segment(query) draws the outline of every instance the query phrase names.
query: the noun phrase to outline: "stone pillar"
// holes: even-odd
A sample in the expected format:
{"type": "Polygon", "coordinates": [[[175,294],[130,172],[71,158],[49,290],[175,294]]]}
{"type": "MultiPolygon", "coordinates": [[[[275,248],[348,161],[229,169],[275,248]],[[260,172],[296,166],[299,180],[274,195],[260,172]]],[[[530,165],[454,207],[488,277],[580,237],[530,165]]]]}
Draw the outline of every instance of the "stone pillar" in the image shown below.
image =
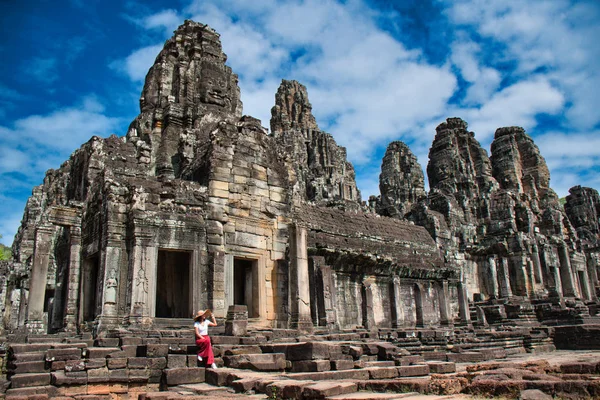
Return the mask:
{"type": "Polygon", "coordinates": [[[497,274],[496,258],[497,257],[493,256],[488,259],[488,272],[489,282],[490,282],[489,286],[490,294],[489,292],[490,297],[495,298],[499,298],[499,288],[497,274]]]}
{"type": "Polygon", "coordinates": [[[290,228],[290,281],[291,307],[291,327],[304,331],[313,331],[313,326],[310,311],[310,294],[308,265],[307,244],[306,240],[307,234],[306,228],[293,224],[290,228]]]}
{"type": "Polygon", "coordinates": [[[225,323],[225,335],[230,336],[244,336],[247,334],[248,316],[248,310],[246,305],[232,305],[229,306],[225,323]]]}
{"type": "Polygon", "coordinates": [[[592,289],[592,298],[596,301],[598,297],[597,293],[597,289],[599,285],[599,281],[597,267],[597,262],[596,258],[589,254],[586,261],[586,266],[588,274],[590,278],[592,289]]]}
{"type": "Polygon", "coordinates": [[[143,238],[139,236],[135,238],[135,243],[131,252],[130,261],[133,265],[131,269],[132,270],[131,283],[131,304],[130,313],[128,319],[130,324],[146,325],[150,325],[155,311],[156,303],[156,273],[157,249],[148,245],[149,236],[143,238]]]}
{"type": "Polygon", "coordinates": [[[459,282],[457,286],[458,295],[459,311],[459,315],[461,322],[461,324],[465,325],[469,325],[471,322],[469,306],[468,301],[468,297],[466,289],[466,285],[461,282],[459,282]]]}
{"type": "Polygon", "coordinates": [[[544,283],[543,274],[540,260],[540,256],[538,246],[534,244],[532,247],[532,258],[534,270],[535,283],[541,285],[545,284],[544,283]]]}
{"type": "Polygon", "coordinates": [[[500,296],[502,298],[507,298],[512,296],[512,292],[510,284],[510,280],[508,266],[508,260],[505,258],[501,258],[499,268],[497,268],[497,276],[499,288],[500,296]]]}
{"type": "Polygon", "coordinates": [[[44,226],[36,229],[32,268],[31,269],[31,276],[29,286],[29,301],[27,311],[27,320],[26,324],[28,329],[31,333],[42,333],[46,330],[43,324],[44,304],[47,280],[49,257],[53,231],[52,227],[44,226]]]}
{"type": "Polygon", "coordinates": [[[440,312],[440,324],[443,326],[451,325],[452,321],[450,317],[448,288],[448,280],[443,280],[437,289],[439,306],[440,312]]]}
{"type": "Polygon", "coordinates": [[[102,281],[104,284],[101,294],[102,302],[102,310],[101,319],[103,325],[118,325],[117,316],[118,284],[119,272],[121,264],[121,253],[120,242],[115,240],[109,240],[104,253],[104,266],[103,270],[104,274],[102,281]]]}
{"type": "Polygon", "coordinates": [[[535,276],[533,264],[532,260],[528,256],[523,256],[523,264],[524,272],[526,280],[526,284],[527,292],[529,296],[533,296],[535,293],[535,276]]]}
{"type": "Polygon", "coordinates": [[[563,293],[565,297],[573,297],[577,296],[577,291],[575,286],[575,282],[573,276],[573,272],[571,267],[570,258],[566,246],[561,246],[558,248],[558,252],[560,264],[560,276],[562,284],[563,293]]]}
{"type": "Polygon", "coordinates": [[[403,326],[405,321],[404,312],[403,306],[401,298],[401,282],[400,278],[395,274],[392,281],[393,301],[392,308],[394,312],[391,314],[393,315],[392,326],[394,328],[398,328],[403,326]]]}
{"type": "Polygon", "coordinates": [[[363,302],[362,306],[363,316],[363,324],[364,328],[368,330],[372,330],[376,329],[376,326],[374,318],[374,308],[373,289],[372,287],[375,282],[374,277],[365,277],[362,282],[362,291],[364,295],[362,300],[363,302]]]}
{"type": "Polygon", "coordinates": [[[584,270],[580,275],[583,279],[579,279],[581,280],[580,285],[581,283],[582,295],[585,300],[592,300],[592,292],[590,288],[590,283],[587,271],[584,270]]]}
{"type": "Polygon", "coordinates": [[[67,332],[76,333],[78,326],[78,310],[80,291],[81,261],[81,227],[71,226],[69,235],[70,237],[70,249],[69,272],[68,286],[66,289],[68,294],[67,297],[66,311],[64,319],[64,325],[67,332]]]}
{"type": "Polygon", "coordinates": [[[336,292],[335,283],[333,279],[333,274],[330,266],[324,265],[318,265],[317,275],[320,281],[318,286],[322,287],[322,294],[317,294],[318,305],[319,325],[333,329],[337,327],[336,300],[336,292]]]}

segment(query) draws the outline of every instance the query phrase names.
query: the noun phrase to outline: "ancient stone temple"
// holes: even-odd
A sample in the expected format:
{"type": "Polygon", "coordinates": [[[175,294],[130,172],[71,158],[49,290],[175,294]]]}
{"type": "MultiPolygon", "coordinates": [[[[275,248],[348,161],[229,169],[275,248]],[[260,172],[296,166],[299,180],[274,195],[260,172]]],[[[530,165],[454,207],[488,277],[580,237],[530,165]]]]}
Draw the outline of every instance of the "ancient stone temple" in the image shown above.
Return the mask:
{"type": "Polygon", "coordinates": [[[112,329],[131,331],[160,326],[187,326],[195,309],[210,308],[218,318],[224,318],[231,305],[247,306],[248,328],[293,328],[301,331],[445,326],[479,324],[559,323],[569,315],[588,321],[592,304],[597,301],[600,209],[597,191],[574,187],[564,209],[549,185],[549,170],[535,143],[520,127],[498,128],[489,157],[462,120],[452,117],[438,127],[427,165],[430,192],[425,192],[422,168],[406,144],[393,141],[384,156],[380,178],[381,195],[364,204],[356,184],[353,166],[331,135],[318,129],[306,88],[296,81],[283,81],[276,94],[269,131],[254,117],[243,116],[237,77],[227,65],[218,34],[208,26],[187,20],[169,39],[147,75],[140,101],[140,112],[124,137],[92,138],[57,169],[48,171],[44,183],[32,191],[13,247],[14,259],[7,266],[1,294],[6,332],[91,332],[100,336],[112,329]]]}

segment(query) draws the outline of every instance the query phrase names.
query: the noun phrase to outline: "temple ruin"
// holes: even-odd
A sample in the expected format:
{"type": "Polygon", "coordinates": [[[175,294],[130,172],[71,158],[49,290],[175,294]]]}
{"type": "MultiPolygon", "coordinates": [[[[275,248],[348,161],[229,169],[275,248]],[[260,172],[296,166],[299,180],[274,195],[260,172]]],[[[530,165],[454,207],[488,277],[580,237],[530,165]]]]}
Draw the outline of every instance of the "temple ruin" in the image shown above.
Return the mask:
{"type": "Polygon", "coordinates": [[[269,131],[255,117],[243,116],[237,77],[227,65],[218,34],[207,26],[187,20],[168,40],[147,75],[140,101],[140,112],[124,137],[91,138],[57,169],[48,171],[43,183],[32,191],[13,248],[14,260],[2,266],[6,271],[1,290],[4,333],[40,334],[90,332],[97,338],[116,330],[132,332],[159,327],[184,327],[196,308],[211,308],[219,319],[225,318],[230,305],[246,305],[249,329],[296,329],[301,332],[457,326],[551,326],[596,321],[598,293],[600,197],[594,189],[574,187],[563,208],[551,187],[549,169],[533,140],[518,126],[497,129],[489,157],[461,118],[449,118],[439,126],[429,154],[427,169],[430,190],[426,193],[422,169],[406,144],[391,142],[383,159],[380,181],[381,195],[364,201],[357,187],[353,166],[331,135],[320,130],[313,115],[306,88],[298,82],[283,80],[276,94],[269,131]]]}

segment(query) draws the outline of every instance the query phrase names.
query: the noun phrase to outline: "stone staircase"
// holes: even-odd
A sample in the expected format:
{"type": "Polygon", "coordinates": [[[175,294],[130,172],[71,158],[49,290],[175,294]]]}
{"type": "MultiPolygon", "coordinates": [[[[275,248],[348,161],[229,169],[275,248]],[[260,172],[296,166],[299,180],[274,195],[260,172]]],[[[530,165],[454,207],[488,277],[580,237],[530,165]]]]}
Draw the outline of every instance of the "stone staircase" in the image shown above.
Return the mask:
{"type": "Polygon", "coordinates": [[[7,351],[7,374],[10,384],[5,397],[17,399],[21,396],[77,397],[116,398],[137,393],[148,398],[167,398],[185,393],[199,395],[197,391],[209,392],[206,385],[239,393],[251,393],[284,398],[363,398],[373,391],[388,391],[391,397],[375,398],[401,398],[399,392],[437,393],[447,395],[460,392],[460,381],[443,377],[456,372],[456,363],[475,362],[504,358],[508,355],[530,351],[553,350],[548,332],[543,329],[513,328],[502,331],[479,330],[470,328],[406,329],[371,331],[359,330],[330,333],[321,332],[301,336],[294,330],[263,330],[251,332],[246,336],[211,336],[218,370],[206,369],[197,362],[193,334],[190,329],[158,329],[133,332],[116,331],[94,341],[88,333],[71,338],[64,335],[30,336],[27,344],[12,344],[7,351]]]}

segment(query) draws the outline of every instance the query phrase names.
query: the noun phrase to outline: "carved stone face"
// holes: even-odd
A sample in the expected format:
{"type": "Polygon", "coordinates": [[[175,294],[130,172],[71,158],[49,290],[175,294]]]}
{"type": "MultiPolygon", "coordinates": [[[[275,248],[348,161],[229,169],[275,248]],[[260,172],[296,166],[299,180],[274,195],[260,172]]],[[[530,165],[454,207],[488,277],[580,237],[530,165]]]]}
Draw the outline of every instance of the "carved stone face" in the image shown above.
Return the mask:
{"type": "Polygon", "coordinates": [[[216,105],[225,108],[229,108],[231,104],[231,94],[229,90],[229,77],[221,70],[211,63],[202,62],[201,77],[199,84],[200,99],[203,103],[216,105]]]}

